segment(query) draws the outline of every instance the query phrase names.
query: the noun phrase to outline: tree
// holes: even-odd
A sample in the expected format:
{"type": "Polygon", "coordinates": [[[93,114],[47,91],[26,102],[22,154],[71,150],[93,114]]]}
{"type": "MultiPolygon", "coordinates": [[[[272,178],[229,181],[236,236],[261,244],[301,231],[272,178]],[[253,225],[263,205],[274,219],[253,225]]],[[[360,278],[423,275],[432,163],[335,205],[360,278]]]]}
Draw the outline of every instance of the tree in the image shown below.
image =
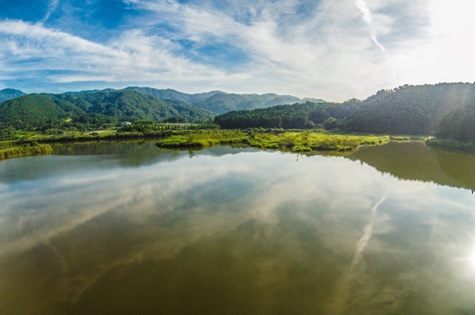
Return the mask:
{"type": "Polygon", "coordinates": [[[324,121],[323,125],[325,129],[329,130],[334,129],[338,127],[338,123],[336,118],[334,117],[330,117],[324,121]]]}

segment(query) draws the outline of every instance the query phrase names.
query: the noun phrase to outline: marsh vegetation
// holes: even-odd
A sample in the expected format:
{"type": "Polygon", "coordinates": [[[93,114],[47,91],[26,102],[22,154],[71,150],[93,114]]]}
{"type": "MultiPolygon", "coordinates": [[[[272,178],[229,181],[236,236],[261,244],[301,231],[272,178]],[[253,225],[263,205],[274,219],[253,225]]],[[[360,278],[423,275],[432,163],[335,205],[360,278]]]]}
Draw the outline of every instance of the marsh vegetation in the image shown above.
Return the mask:
{"type": "Polygon", "coordinates": [[[156,146],[168,148],[204,148],[216,145],[224,145],[249,146],[264,149],[273,149],[296,152],[329,151],[351,151],[357,148],[361,145],[380,145],[390,142],[389,136],[361,135],[350,135],[326,133],[319,131],[309,131],[297,130],[289,131],[274,129],[263,130],[255,129],[245,130],[203,130],[172,135],[158,141],[156,146]]]}

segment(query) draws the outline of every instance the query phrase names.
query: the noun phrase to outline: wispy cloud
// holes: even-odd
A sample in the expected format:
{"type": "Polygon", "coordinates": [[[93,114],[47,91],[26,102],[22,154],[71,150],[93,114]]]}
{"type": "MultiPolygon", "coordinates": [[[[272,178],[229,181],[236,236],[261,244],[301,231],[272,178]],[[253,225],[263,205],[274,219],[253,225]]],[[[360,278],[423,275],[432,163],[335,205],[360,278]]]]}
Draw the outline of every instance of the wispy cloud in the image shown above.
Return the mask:
{"type": "Polygon", "coordinates": [[[45,15],[41,21],[42,22],[44,23],[45,22],[49,19],[50,15],[55,11],[58,5],[58,1],[60,0],[50,0],[48,6],[47,11],[45,15]]]}
{"type": "Polygon", "coordinates": [[[377,32],[375,27],[374,24],[372,13],[368,7],[366,2],[363,0],[356,0],[356,4],[362,14],[362,18],[368,25],[370,29],[370,37],[377,47],[379,47],[383,52],[387,52],[384,46],[378,41],[377,36],[377,32]]]}
{"type": "MultiPolygon", "coordinates": [[[[177,36],[202,44],[215,41],[231,44],[247,52],[250,62],[240,68],[252,82],[253,87],[260,91],[275,90],[302,95],[316,95],[316,89],[324,98],[335,99],[336,92],[345,89],[352,95],[359,94],[356,84],[366,77],[368,83],[373,80],[367,76],[373,72],[381,72],[383,64],[378,60],[383,56],[377,56],[368,46],[366,36],[368,31],[360,25],[360,17],[352,5],[338,4],[328,1],[309,8],[308,17],[299,20],[294,15],[297,9],[298,1],[284,4],[278,3],[250,4],[247,19],[243,19],[243,13],[238,16],[227,11],[182,4],[171,1],[166,4],[137,0],[136,4],[156,13],[155,20],[167,21],[175,27],[177,36]],[[341,80],[345,76],[348,80],[341,80]]],[[[239,82],[241,87],[249,89],[245,82],[239,82]]]]}
{"type": "Polygon", "coordinates": [[[119,83],[126,84],[130,82],[146,82],[158,84],[174,83],[179,85],[182,81],[191,80],[198,82],[208,81],[212,78],[223,78],[228,75],[215,68],[195,63],[174,53],[175,45],[169,40],[151,35],[145,36],[141,30],[133,30],[124,32],[106,44],[99,44],[61,31],[49,29],[40,24],[33,24],[20,21],[1,21],[0,26],[0,35],[5,44],[0,47],[0,53],[7,61],[11,61],[10,66],[3,69],[12,75],[19,74],[22,68],[28,63],[30,73],[37,71],[47,71],[46,76],[53,82],[59,83],[101,81],[111,84],[119,83]]]}
{"type": "Polygon", "coordinates": [[[316,1],[295,0],[274,2],[264,1],[176,1],[128,0],[123,3],[120,22],[109,23],[114,13],[104,19],[109,22],[93,24],[99,13],[83,16],[85,12],[57,0],[50,0],[48,8],[40,23],[9,19],[0,19],[0,61],[4,67],[2,76],[11,78],[8,82],[26,82],[32,78],[42,76],[40,81],[56,90],[74,86],[83,87],[90,81],[91,87],[117,87],[126,85],[139,84],[162,88],[172,87],[187,92],[194,92],[218,89],[234,92],[275,92],[305,96],[313,96],[333,100],[343,100],[353,97],[364,98],[383,88],[389,88],[408,83],[433,83],[458,77],[458,81],[474,81],[474,72],[462,64],[474,63],[474,35],[474,25],[468,29],[455,27],[463,23],[473,23],[474,11],[463,5],[464,0],[443,6],[440,0],[424,0],[417,3],[407,0],[356,0],[348,2],[326,0],[316,1]],[[452,61],[437,72],[433,63],[444,58],[452,61]],[[457,14],[458,10],[465,11],[463,15],[457,14]]]}

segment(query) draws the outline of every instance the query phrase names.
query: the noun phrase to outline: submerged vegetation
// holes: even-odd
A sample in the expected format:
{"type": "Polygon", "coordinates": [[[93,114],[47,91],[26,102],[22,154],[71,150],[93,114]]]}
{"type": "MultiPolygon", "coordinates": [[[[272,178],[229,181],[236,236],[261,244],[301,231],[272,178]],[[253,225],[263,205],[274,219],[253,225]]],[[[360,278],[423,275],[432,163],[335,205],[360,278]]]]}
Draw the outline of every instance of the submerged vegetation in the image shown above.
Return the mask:
{"type": "Polygon", "coordinates": [[[157,142],[157,146],[171,148],[204,148],[215,145],[226,145],[249,146],[265,149],[275,149],[302,153],[316,151],[351,151],[362,145],[378,145],[388,143],[391,139],[387,136],[359,135],[348,135],[325,133],[317,131],[303,131],[299,130],[287,131],[272,129],[264,130],[252,129],[247,131],[237,130],[200,130],[192,132],[190,131],[172,135],[157,142]]]}

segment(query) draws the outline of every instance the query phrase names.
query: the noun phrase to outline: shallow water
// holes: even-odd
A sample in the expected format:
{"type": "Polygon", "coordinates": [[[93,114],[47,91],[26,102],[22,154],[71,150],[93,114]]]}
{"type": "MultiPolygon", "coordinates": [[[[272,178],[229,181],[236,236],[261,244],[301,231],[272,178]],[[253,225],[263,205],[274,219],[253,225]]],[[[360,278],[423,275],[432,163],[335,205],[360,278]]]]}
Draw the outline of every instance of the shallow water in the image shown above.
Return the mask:
{"type": "Polygon", "coordinates": [[[360,150],[351,157],[303,156],[287,153],[222,147],[196,152],[162,150],[147,142],[62,145],[55,146],[56,155],[8,160],[0,163],[0,314],[474,314],[474,308],[474,183],[474,156],[450,155],[441,163],[434,151],[418,146],[420,168],[408,160],[404,165],[413,171],[407,172],[387,157],[415,151],[404,144],[360,150]],[[464,179],[470,171],[464,161],[473,160],[472,180],[464,179]]]}

